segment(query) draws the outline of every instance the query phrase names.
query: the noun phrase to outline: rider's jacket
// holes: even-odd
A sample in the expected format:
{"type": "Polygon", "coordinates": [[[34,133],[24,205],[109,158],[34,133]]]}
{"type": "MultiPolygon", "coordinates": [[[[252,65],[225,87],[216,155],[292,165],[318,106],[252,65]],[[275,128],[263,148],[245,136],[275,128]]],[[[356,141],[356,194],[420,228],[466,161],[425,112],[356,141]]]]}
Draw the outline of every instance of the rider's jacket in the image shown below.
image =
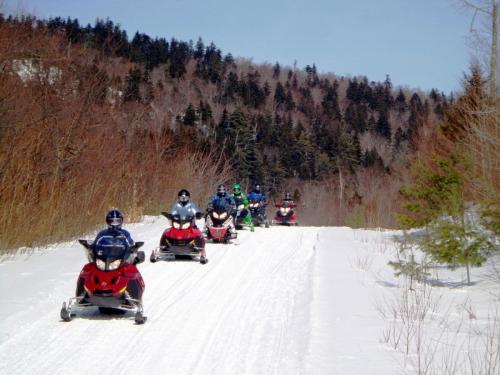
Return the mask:
{"type": "Polygon", "coordinates": [[[263,193],[260,193],[253,191],[248,194],[247,199],[250,201],[262,202],[265,203],[266,201],[265,197],[263,193]]]}
{"type": "Polygon", "coordinates": [[[238,195],[234,194],[233,193],[233,198],[235,202],[235,204],[238,202],[242,202],[238,204],[242,204],[246,207],[249,203],[249,202],[245,194],[242,193],[238,195]]]}

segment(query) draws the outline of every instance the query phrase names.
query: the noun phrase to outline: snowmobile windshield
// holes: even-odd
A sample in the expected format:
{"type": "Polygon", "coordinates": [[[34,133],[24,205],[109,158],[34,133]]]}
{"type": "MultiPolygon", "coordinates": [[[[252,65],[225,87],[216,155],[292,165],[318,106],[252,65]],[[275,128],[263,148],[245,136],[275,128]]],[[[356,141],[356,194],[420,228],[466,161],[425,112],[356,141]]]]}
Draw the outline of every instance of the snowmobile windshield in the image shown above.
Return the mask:
{"type": "Polygon", "coordinates": [[[256,195],[252,195],[254,194],[250,195],[246,198],[248,199],[250,203],[254,204],[262,202],[261,201],[261,200],[260,196],[256,195]]]}
{"type": "Polygon", "coordinates": [[[103,236],[97,240],[96,244],[94,249],[96,257],[106,261],[110,259],[124,259],[129,248],[126,238],[122,237],[107,236],[103,236]]]}
{"type": "Polygon", "coordinates": [[[187,229],[191,227],[194,217],[192,213],[187,210],[180,210],[180,211],[172,216],[172,226],[176,229],[187,229]]]}
{"type": "Polygon", "coordinates": [[[194,215],[187,207],[183,207],[179,209],[173,214],[172,219],[173,221],[182,222],[190,222],[194,219],[194,215]]]}

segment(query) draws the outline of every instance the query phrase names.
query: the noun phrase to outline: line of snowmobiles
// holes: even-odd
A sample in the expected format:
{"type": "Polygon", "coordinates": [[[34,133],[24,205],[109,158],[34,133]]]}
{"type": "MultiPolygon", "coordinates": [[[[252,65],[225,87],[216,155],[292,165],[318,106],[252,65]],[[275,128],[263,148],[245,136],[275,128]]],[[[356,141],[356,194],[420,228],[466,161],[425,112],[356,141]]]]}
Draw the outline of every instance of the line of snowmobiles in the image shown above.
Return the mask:
{"type": "MultiPolygon", "coordinates": [[[[102,314],[123,314],[133,312],[135,324],[142,324],[146,321],[142,301],[145,283],[136,265],[145,261],[145,252],[138,249],[143,246],[144,242],[138,242],[128,247],[116,239],[110,238],[105,246],[96,246],[92,241],[78,240],[84,248],[88,259],[78,277],[75,296],[62,304],[60,316],[63,321],[71,321],[78,311],[97,307],[102,314]]],[[[203,237],[202,232],[194,224],[196,219],[202,219],[199,215],[173,215],[166,212],[161,212],[170,222],[171,226],[163,232],[159,246],[151,251],[150,262],[154,263],[161,260],[173,260],[180,259],[197,260],[204,264],[208,261],[201,253],[205,244],[200,242],[203,237]]],[[[241,202],[236,201],[236,212],[224,205],[215,205],[207,215],[205,237],[215,243],[228,243],[237,237],[237,233],[231,233],[229,224],[233,219],[237,230],[248,228],[253,232],[255,226],[270,228],[263,203],[250,199],[247,207],[241,202]]],[[[295,204],[280,203],[275,205],[277,210],[271,222],[274,225],[299,225],[294,210],[295,204]]]]}

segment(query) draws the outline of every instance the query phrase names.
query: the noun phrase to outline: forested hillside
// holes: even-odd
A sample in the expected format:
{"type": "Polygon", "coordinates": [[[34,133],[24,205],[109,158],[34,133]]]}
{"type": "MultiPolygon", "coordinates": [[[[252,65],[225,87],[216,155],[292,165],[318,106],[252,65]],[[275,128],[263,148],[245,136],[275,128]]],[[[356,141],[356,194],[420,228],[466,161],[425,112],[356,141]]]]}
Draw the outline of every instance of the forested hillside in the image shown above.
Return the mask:
{"type": "Polygon", "coordinates": [[[191,188],[201,205],[218,182],[241,181],[245,187],[259,181],[272,197],[279,197],[285,189],[292,191],[301,205],[301,219],[304,224],[331,224],[375,226],[395,226],[393,213],[399,205],[399,191],[408,159],[418,147],[419,139],[439,122],[453,100],[437,90],[426,93],[393,87],[389,75],[384,82],[374,82],[365,77],[343,77],[332,74],[319,74],[314,63],[301,69],[273,64],[257,64],[224,53],[212,43],[170,40],[137,33],[131,37],[110,19],[83,27],[77,20],[57,18],[45,21],[27,17],[21,19],[1,16],[0,21],[0,171],[2,180],[0,208],[0,246],[30,244],[48,236],[53,239],[76,233],[98,223],[106,207],[116,205],[135,215],[154,213],[169,205],[177,189],[184,186],[191,188]],[[27,226],[34,229],[28,236],[24,231],[27,226]]]}

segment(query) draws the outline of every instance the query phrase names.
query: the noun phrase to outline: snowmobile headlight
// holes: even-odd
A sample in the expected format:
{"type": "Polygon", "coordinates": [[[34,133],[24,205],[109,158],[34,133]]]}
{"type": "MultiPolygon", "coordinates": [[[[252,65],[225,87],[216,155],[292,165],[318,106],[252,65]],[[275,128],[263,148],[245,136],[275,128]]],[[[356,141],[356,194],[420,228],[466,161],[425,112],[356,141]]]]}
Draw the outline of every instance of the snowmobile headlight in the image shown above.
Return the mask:
{"type": "Polygon", "coordinates": [[[259,205],[259,204],[257,201],[255,204],[254,202],[254,206],[256,209],[259,205]]]}
{"type": "Polygon", "coordinates": [[[227,216],[227,212],[222,212],[224,213],[219,214],[219,219],[225,219],[227,216]]]}
{"type": "Polygon", "coordinates": [[[106,269],[106,262],[98,258],[96,260],[96,264],[97,268],[103,271],[107,270],[106,269]]]}
{"type": "Polygon", "coordinates": [[[219,214],[218,213],[214,211],[213,213],[212,211],[212,216],[217,219],[219,219],[219,214]]]}
{"type": "Polygon", "coordinates": [[[185,222],[187,223],[181,224],[180,228],[183,229],[188,229],[191,225],[191,223],[189,222],[185,222]]]}
{"type": "Polygon", "coordinates": [[[243,210],[245,206],[243,205],[245,204],[242,204],[238,205],[237,209],[238,207],[238,210],[243,210]]]}
{"type": "Polygon", "coordinates": [[[174,220],[172,224],[175,229],[179,229],[181,228],[181,224],[179,222],[175,221],[174,220]]]}
{"type": "Polygon", "coordinates": [[[280,207],[280,212],[283,214],[287,214],[290,210],[290,208],[288,207],[280,207]]]}
{"type": "Polygon", "coordinates": [[[112,271],[117,269],[120,265],[121,264],[121,260],[117,259],[119,260],[116,260],[110,263],[108,267],[109,268],[107,269],[112,271]]]}

